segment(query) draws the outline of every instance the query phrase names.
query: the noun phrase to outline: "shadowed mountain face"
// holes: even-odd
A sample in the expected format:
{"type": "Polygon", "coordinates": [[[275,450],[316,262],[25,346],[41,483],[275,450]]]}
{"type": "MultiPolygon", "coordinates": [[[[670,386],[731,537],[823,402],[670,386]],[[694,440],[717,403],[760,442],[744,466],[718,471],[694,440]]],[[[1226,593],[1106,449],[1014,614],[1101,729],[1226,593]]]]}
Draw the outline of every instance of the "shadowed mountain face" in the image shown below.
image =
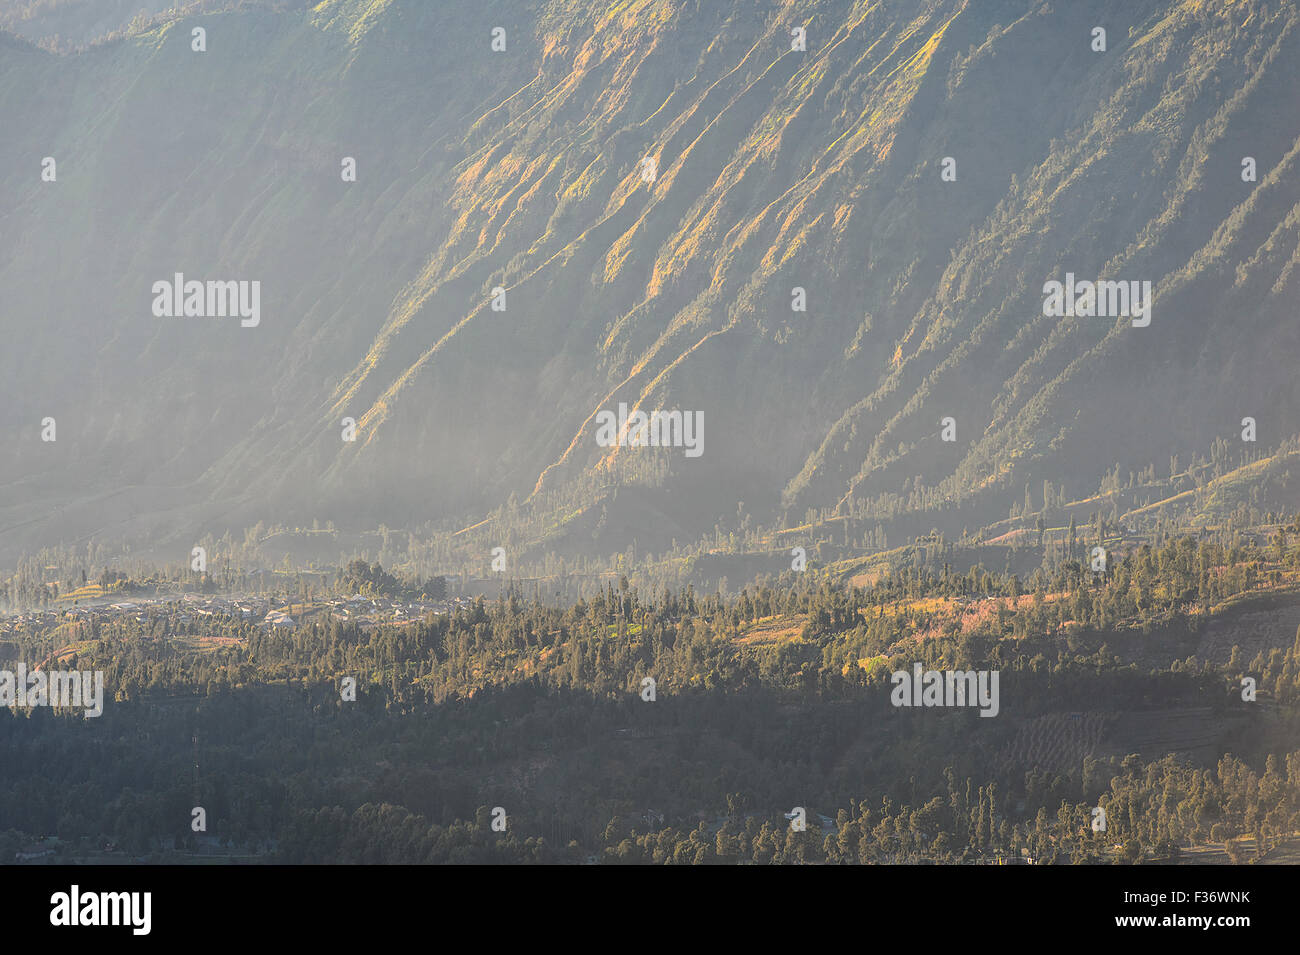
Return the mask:
{"type": "MultiPolygon", "coordinates": [[[[0,435],[0,551],[94,535],[166,542],[262,520],[332,519],[342,526],[472,521],[511,498],[538,506],[611,483],[652,486],[640,542],[696,536],[740,502],[766,518],[834,504],[864,508],[890,494],[946,506],[954,523],[987,524],[1044,479],[1083,494],[1118,463],[1133,470],[1240,438],[1243,417],[1255,417],[1263,448],[1297,431],[1300,392],[1281,357],[1296,353],[1300,14],[1289,4],[958,2],[455,2],[335,0],[308,10],[247,10],[190,17],[67,57],[0,35],[0,435]],[[697,412],[703,453],[599,445],[598,414],[620,406],[697,412]],[[1045,282],[1150,281],[1149,326],[1120,315],[1044,315],[1045,282]],[[236,315],[159,317],[154,283],[192,280],[261,283],[256,326],[236,315]],[[57,440],[42,441],[44,418],[56,419],[57,440]]],[[[601,545],[622,549],[615,520],[601,545]]]]}
{"type": "MultiPolygon", "coordinates": [[[[0,0],[0,29],[40,44],[46,48],[59,51],[82,48],[99,39],[118,36],[147,26],[152,18],[166,11],[178,11],[185,9],[195,12],[204,7],[217,7],[221,0],[0,0]]],[[[282,3],[286,0],[268,0],[273,3],[282,3]]],[[[306,5],[304,0],[297,5],[306,5]]]]}

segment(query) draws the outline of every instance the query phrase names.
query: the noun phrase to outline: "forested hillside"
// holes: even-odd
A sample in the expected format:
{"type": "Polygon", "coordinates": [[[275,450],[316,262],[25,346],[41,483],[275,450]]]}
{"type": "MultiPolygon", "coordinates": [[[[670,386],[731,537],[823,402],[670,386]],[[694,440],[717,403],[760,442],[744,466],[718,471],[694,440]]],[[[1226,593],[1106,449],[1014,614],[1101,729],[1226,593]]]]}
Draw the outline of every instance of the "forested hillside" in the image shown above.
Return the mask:
{"type": "MultiPolygon", "coordinates": [[[[555,862],[1131,862],[1214,856],[1270,860],[1300,834],[1300,755],[1295,746],[1300,687],[1300,636],[1269,637],[1255,626],[1238,643],[1222,640],[1223,629],[1297,602],[1300,549],[1292,542],[1229,549],[1185,538],[1127,555],[1101,576],[1074,566],[1023,581],[977,568],[964,575],[901,572],[859,589],[793,582],[746,591],[730,601],[685,590],[642,595],[625,583],[569,607],[548,607],[511,593],[445,613],[375,626],[326,611],[296,627],[260,626],[233,613],[202,616],[159,608],[105,622],[92,616],[21,620],[0,642],[7,656],[106,673],[103,716],[0,707],[0,742],[8,766],[0,793],[0,854],[44,835],[64,861],[222,857],[300,862],[555,862]],[[1000,671],[1000,698],[995,720],[970,709],[900,709],[889,676],[914,666],[1000,671]],[[193,806],[205,808],[209,828],[197,837],[189,825],[193,806]],[[510,820],[504,832],[490,826],[498,807],[510,820]],[[800,831],[786,821],[800,807],[808,822],[800,831]]],[[[374,577],[354,567],[339,582],[349,592],[374,577]]]]}

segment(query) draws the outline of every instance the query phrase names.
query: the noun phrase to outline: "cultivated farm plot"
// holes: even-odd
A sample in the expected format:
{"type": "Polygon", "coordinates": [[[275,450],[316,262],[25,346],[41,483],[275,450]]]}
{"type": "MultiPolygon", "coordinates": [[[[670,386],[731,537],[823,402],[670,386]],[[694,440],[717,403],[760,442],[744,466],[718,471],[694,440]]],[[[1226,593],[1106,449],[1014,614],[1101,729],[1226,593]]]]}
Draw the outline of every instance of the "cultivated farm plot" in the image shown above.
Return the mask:
{"type": "Polygon", "coordinates": [[[1101,742],[1100,754],[1121,756],[1136,753],[1146,760],[1158,759],[1169,754],[1185,755],[1200,763],[1208,763],[1217,759],[1222,740],[1245,721],[1242,717],[1217,714],[1209,707],[1190,707],[1124,712],[1112,721],[1101,742]]]}
{"type": "Polygon", "coordinates": [[[736,638],[736,642],[742,644],[754,644],[788,642],[799,639],[802,628],[807,618],[807,614],[794,614],[762,618],[755,621],[745,630],[744,635],[736,638]]]}
{"type": "Polygon", "coordinates": [[[1025,721],[998,757],[1005,766],[1020,769],[1037,768],[1058,772],[1076,772],[1086,756],[1102,759],[1136,753],[1146,760],[1158,759],[1169,754],[1178,754],[1203,764],[1212,763],[1219,755],[1223,739],[1244,722],[1243,718],[1214,713],[1208,706],[1105,713],[1052,714],[1025,721]]]}
{"type": "Polygon", "coordinates": [[[1077,714],[1051,714],[1026,721],[1000,755],[1005,767],[1023,772],[1031,767],[1059,772],[1076,771],[1086,756],[1096,756],[1101,748],[1103,736],[1118,717],[1114,714],[1086,712],[1077,714]]]}
{"type": "Polygon", "coordinates": [[[1239,646],[1247,664],[1258,652],[1291,646],[1295,641],[1300,622],[1300,601],[1266,610],[1218,616],[1211,619],[1207,626],[1197,651],[1198,658],[1214,663],[1226,663],[1230,657],[1233,645],[1239,646]]]}

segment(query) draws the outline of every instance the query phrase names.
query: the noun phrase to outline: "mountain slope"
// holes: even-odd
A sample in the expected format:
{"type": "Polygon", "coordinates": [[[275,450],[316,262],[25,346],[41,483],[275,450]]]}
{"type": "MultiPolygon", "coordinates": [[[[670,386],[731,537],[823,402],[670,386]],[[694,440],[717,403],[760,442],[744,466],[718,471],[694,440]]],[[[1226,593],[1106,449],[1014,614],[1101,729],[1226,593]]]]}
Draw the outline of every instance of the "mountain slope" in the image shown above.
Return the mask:
{"type": "MultiPolygon", "coordinates": [[[[0,119],[23,134],[0,143],[0,283],[6,351],[0,363],[13,456],[0,479],[0,548],[110,534],[168,541],[265,519],[334,519],[341,526],[470,522],[510,497],[547,509],[611,483],[657,488],[639,543],[657,547],[745,508],[764,516],[834,505],[868,515],[902,502],[946,507],[951,522],[988,523],[1046,478],[1081,496],[1118,462],[1133,469],[1237,438],[1243,416],[1256,417],[1265,447],[1291,434],[1300,398],[1281,361],[1295,337],[1297,12],[1284,5],[967,3],[715,3],[661,0],[460,4],[335,1],[304,12],[236,11],[186,19],[67,58],[5,40],[0,55],[0,119]],[[153,318],[151,284],[173,276],[262,280],[262,322],[153,318]],[[1152,281],[1152,322],[1043,316],[1043,283],[1066,275],[1152,281]],[[598,446],[595,416],[620,404],[703,413],[703,453],[598,446]],[[58,418],[58,442],[39,441],[43,416],[58,418]],[[58,182],[39,181],[44,155],[58,158],[58,182]],[[357,158],[357,182],[341,181],[341,157],[357,158]],[[192,27],[207,29],[207,53],[190,50],[192,27]],[[1242,182],[1241,157],[1254,157],[1259,181],[1242,182]],[[358,421],[357,441],[340,441],[343,417],[358,421]],[[957,441],[939,440],[943,417],[956,419],[957,441]],[[1107,51],[1090,49],[1097,24],[1107,28],[1107,51]],[[956,159],[956,182],[941,179],[944,157],[956,159]],[[506,30],[506,51],[492,52],[494,26],[506,30]],[[791,311],[795,287],[805,290],[808,311],[791,311]],[[791,49],[794,27],[806,28],[806,50],[791,49]]],[[[622,551],[627,527],[582,546],[622,551]]]]}

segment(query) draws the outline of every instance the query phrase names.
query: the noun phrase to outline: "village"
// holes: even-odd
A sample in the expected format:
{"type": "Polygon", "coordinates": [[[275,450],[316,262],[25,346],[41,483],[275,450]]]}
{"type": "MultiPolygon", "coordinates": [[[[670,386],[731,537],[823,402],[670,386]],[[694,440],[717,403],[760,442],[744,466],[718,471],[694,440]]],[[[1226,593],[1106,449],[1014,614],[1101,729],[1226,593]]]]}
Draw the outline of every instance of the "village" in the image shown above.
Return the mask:
{"type": "Polygon", "coordinates": [[[0,617],[0,640],[21,630],[50,630],[64,624],[78,622],[132,620],[138,623],[166,621],[180,630],[200,618],[225,617],[251,622],[265,629],[295,629],[307,621],[335,618],[354,622],[364,630],[383,624],[404,623],[419,620],[430,614],[446,614],[471,603],[471,598],[461,595],[436,600],[426,599],[403,600],[379,595],[330,596],[295,600],[287,596],[230,594],[220,595],[186,593],[143,596],[135,595],[125,600],[79,603],[73,606],[29,611],[0,617]]]}

